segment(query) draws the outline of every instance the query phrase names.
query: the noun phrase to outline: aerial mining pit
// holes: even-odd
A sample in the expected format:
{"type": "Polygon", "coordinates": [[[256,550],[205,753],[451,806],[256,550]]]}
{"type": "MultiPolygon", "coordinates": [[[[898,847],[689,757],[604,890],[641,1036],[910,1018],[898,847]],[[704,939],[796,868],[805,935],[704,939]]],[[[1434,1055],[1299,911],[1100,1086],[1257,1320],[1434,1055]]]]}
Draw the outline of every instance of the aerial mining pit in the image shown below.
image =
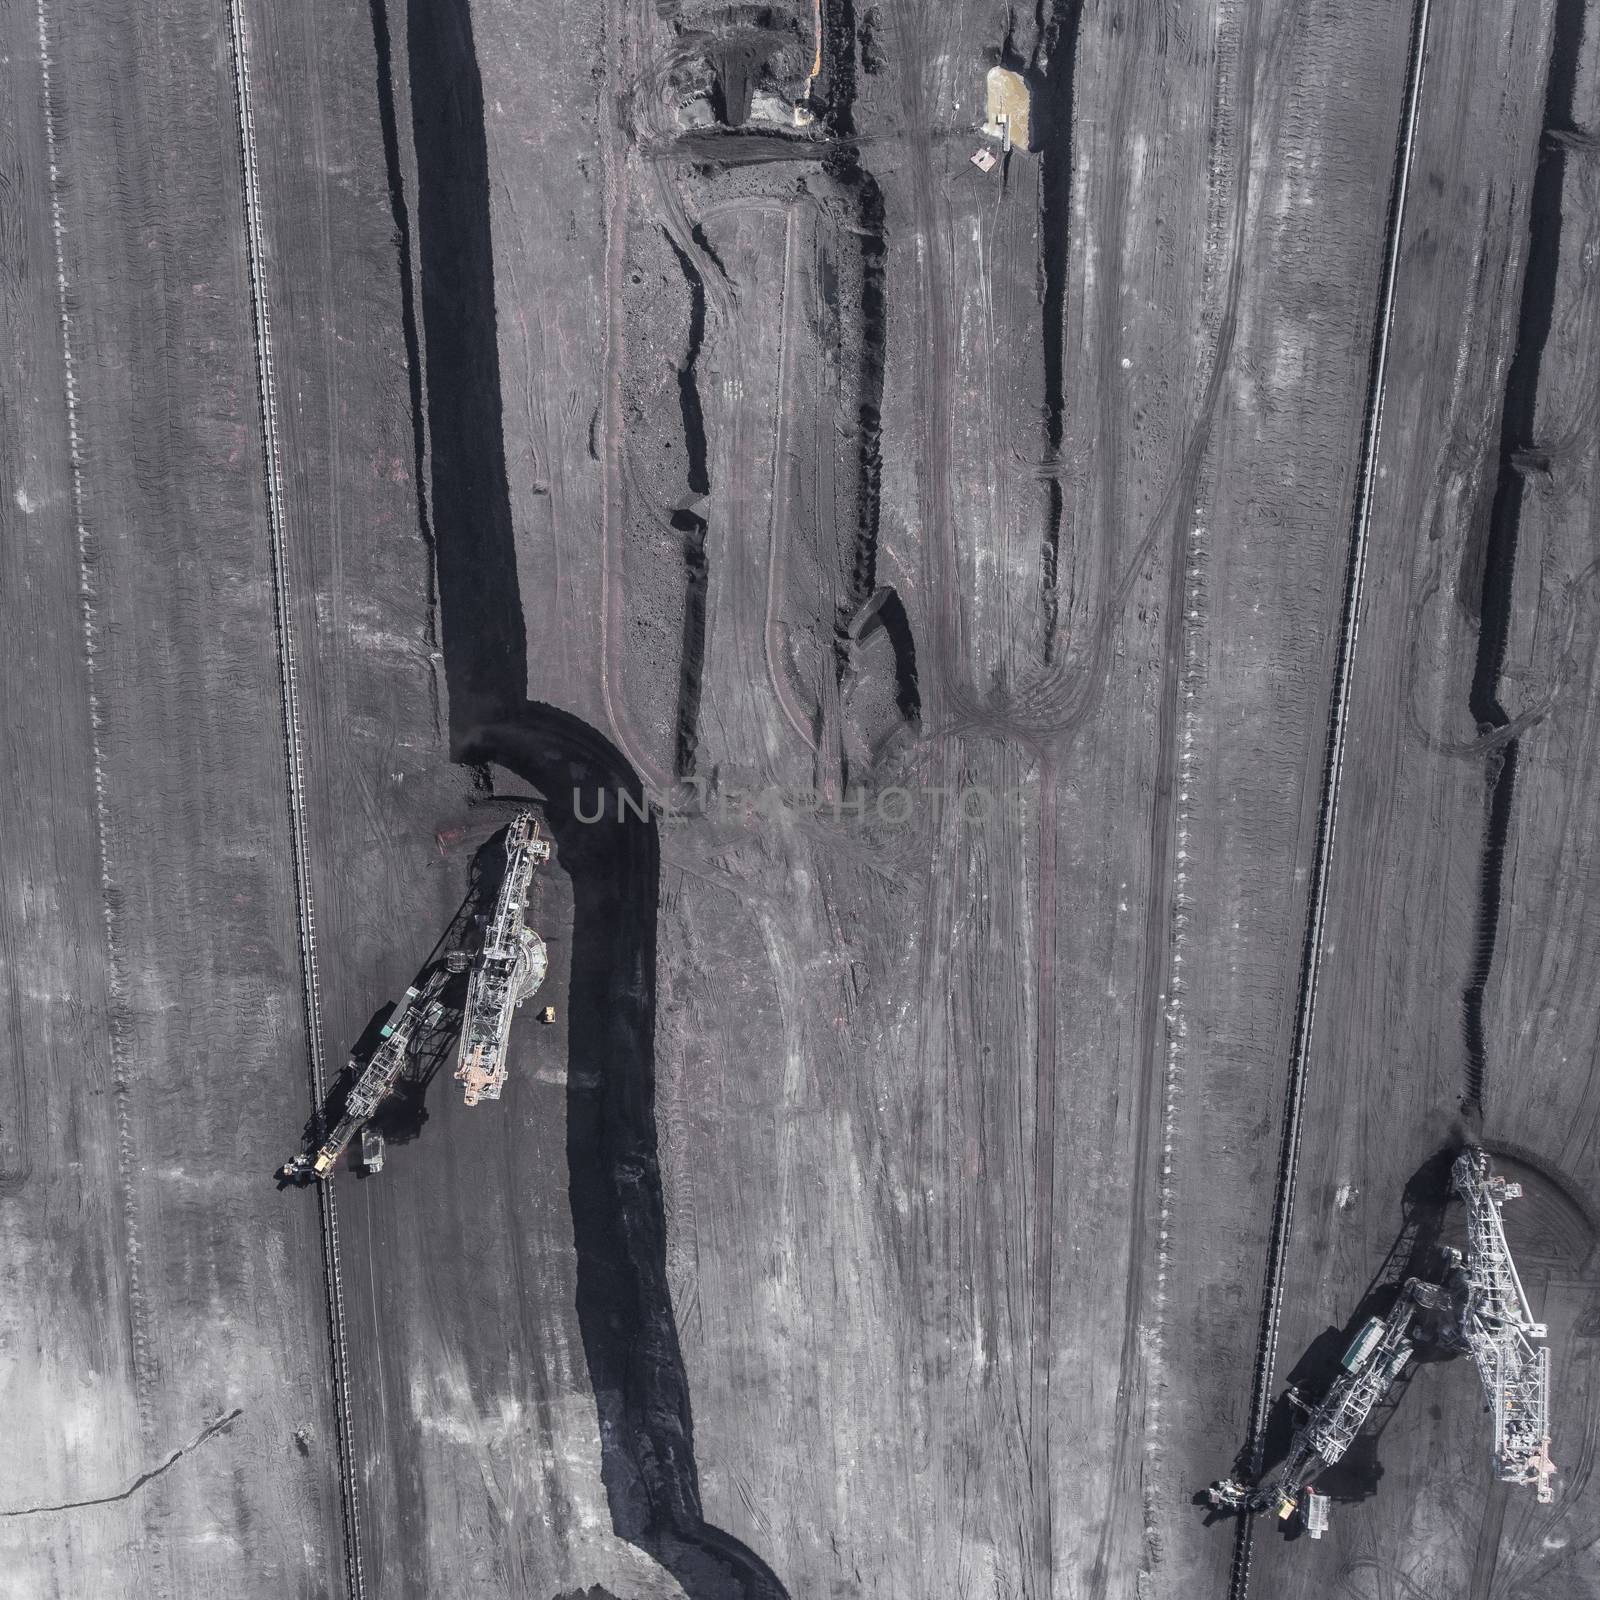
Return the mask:
{"type": "Polygon", "coordinates": [[[1124,1600],[1592,1594],[1600,1123],[1594,514],[1600,309],[1586,267],[1600,31],[1576,1],[1153,7],[459,0],[223,0],[206,29],[171,1],[51,0],[0,14],[8,223],[0,238],[12,342],[0,356],[0,647],[8,667],[0,943],[10,1058],[0,1081],[0,1232],[6,1259],[0,1569],[27,1596],[348,1595],[661,1600],[986,1593],[1124,1600]],[[1443,1159],[1484,1149],[1549,1372],[1551,1493],[1498,1479],[1473,1361],[1434,1358],[1440,1251],[1471,1239],[1443,1159]],[[539,936],[542,975],[505,1036],[503,1093],[466,1105],[451,1032],[483,940],[517,817],[548,842],[512,926],[539,936]],[[1417,1332],[1389,1404],[1356,1439],[1279,1526],[1207,1498],[1222,1474],[1272,1482],[1306,1420],[1417,1332]],[[278,1190],[271,1165],[335,1120],[413,988],[439,1011],[370,1128],[388,1149],[278,1190]]]}

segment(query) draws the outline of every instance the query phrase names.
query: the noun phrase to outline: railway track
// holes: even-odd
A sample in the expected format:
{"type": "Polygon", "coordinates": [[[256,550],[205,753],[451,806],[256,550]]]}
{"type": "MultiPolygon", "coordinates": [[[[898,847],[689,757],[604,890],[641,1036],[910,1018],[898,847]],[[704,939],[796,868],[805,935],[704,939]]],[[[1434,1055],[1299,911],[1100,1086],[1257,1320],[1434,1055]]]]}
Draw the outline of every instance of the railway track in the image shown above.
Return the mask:
{"type": "MultiPolygon", "coordinates": [[[[249,42],[241,0],[225,0],[236,103],[257,390],[262,432],[276,641],[293,868],[311,1087],[314,1107],[321,1107],[326,1088],[313,895],[309,876],[304,777],[279,431],[278,427],[257,156],[250,88],[249,42]]],[[[365,1600],[348,1383],[349,1364],[341,1276],[336,1198],[330,1185],[318,1184],[318,1195],[335,1401],[347,1586],[351,1600],[365,1600]]]]}
{"type": "MultiPolygon", "coordinates": [[[[1415,0],[1403,95],[1401,120],[1388,208],[1380,289],[1360,446],[1359,467],[1330,708],[1287,1085],[1247,1439],[1249,1472],[1259,1474],[1274,1380],[1302,1124],[1304,1094],[1328,902],[1332,853],[1348,727],[1350,694],[1369,541],[1401,241],[1415,145],[1431,0],[1415,0]]],[[[1227,1600],[1247,1600],[1253,1524],[1245,1515],[1238,1522],[1227,1600]]]]}

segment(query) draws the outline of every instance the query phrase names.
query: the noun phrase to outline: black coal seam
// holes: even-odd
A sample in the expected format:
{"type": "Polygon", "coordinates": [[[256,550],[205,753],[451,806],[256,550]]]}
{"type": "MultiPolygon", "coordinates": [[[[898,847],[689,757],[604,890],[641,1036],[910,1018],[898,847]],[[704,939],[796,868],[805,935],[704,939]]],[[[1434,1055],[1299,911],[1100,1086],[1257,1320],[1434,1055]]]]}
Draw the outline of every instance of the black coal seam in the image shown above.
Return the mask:
{"type": "Polygon", "coordinates": [[[1463,994],[1463,1027],[1466,1052],[1466,1087],[1461,1103],[1463,1112],[1481,1114],[1486,1083],[1487,1045],[1484,1013],[1487,988],[1496,949],[1505,860],[1514,800],[1518,745],[1514,739],[1489,759],[1484,840],[1480,864],[1476,928],[1469,980],[1463,994]]]}
{"type": "Polygon", "coordinates": [[[504,445],[483,93],[467,0],[408,0],[407,39],[418,191],[416,208],[426,369],[426,418],[431,450],[432,508],[446,676],[450,686],[453,732],[498,717],[525,698],[526,633],[520,603],[504,445]]]}
{"type": "MultiPolygon", "coordinates": [[[[856,377],[856,528],[846,593],[836,609],[834,646],[836,682],[843,683],[851,670],[850,623],[877,590],[877,561],[880,532],[882,459],[881,441],[887,331],[885,206],[881,188],[852,143],[834,149],[824,163],[827,173],[845,193],[855,195],[856,235],[860,242],[860,313],[858,331],[860,346],[856,377]]],[[[910,642],[909,621],[903,635],[889,634],[895,651],[897,679],[902,686],[916,679],[914,650],[907,656],[904,646],[910,642]]]]}
{"type": "Polygon", "coordinates": [[[724,282],[728,281],[728,274],[725,266],[706,233],[702,224],[697,222],[691,224],[690,233],[692,239],[705,258],[711,262],[721,276],[724,282]]]}
{"type": "Polygon", "coordinates": [[[680,680],[676,720],[675,773],[680,778],[689,778],[695,774],[698,743],[698,728],[703,686],[707,596],[709,573],[706,520],[687,510],[674,513],[671,526],[683,536],[685,597],[680,658],[680,680]]]}
{"type": "Polygon", "coordinates": [[[822,30],[822,58],[821,95],[817,98],[821,108],[821,120],[828,134],[836,141],[854,140],[855,132],[856,64],[857,30],[853,0],[821,0],[819,16],[822,30]]]}
{"type": "MultiPolygon", "coordinates": [[[[880,185],[862,160],[856,143],[857,29],[853,0],[826,0],[821,9],[824,65],[821,121],[834,144],[823,163],[828,176],[856,200],[856,235],[860,241],[861,296],[859,330],[860,349],[856,378],[856,531],[847,591],[836,616],[834,653],[836,677],[842,684],[850,669],[849,623],[876,590],[881,501],[881,439],[887,332],[885,205],[880,185]]],[[[900,640],[895,640],[897,680],[915,685],[914,651],[907,661],[900,640]]]]}
{"type": "Polygon", "coordinates": [[[860,354],[857,375],[857,527],[848,595],[840,607],[840,639],[847,622],[870,597],[876,586],[881,474],[881,426],[886,332],[885,253],[885,207],[880,185],[863,163],[855,142],[856,24],[853,0],[829,0],[821,8],[825,91],[822,120],[834,145],[823,163],[826,172],[846,194],[854,195],[861,252],[860,354]]]}
{"type": "MultiPolygon", "coordinates": [[[[685,778],[694,775],[703,680],[708,562],[706,548],[707,522],[692,511],[681,510],[673,515],[671,526],[683,536],[685,590],[674,760],[676,777],[685,778]]],[[[678,261],[690,291],[691,310],[689,336],[684,359],[678,370],[680,409],[688,459],[687,485],[693,495],[710,493],[706,435],[697,372],[705,334],[706,298],[702,275],[686,253],[669,234],[665,235],[678,261]]]]}
{"type": "Polygon", "coordinates": [[[919,723],[921,714],[920,690],[914,638],[904,605],[896,591],[890,587],[877,612],[893,650],[896,682],[896,704],[902,718],[909,723],[919,723]]]}
{"type": "Polygon", "coordinates": [[[784,1586],[753,1551],[706,1521],[699,1486],[690,1396],[666,1266],[666,1230],[655,1106],[655,992],[660,884],[659,832],[636,775],[611,744],[586,723],[557,707],[529,703],[505,723],[477,731],[467,754],[511,769],[541,795],[560,866],[573,884],[570,1009],[594,1025],[573,1031],[568,1047],[567,1146],[570,1209],[577,1262],[576,1309],[601,1436],[601,1471],[615,1533],[666,1567],[690,1600],[788,1600],[784,1586]]]}
{"type": "Polygon", "coordinates": [[[877,559],[880,527],[882,458],[881,437],[887,322],[885,270],[885,212],[883,196],[875,177],[857,160],[849,179],[856,189],[861,243],[861,348],[858,374],[857,419],[859,434],[857,472],[857,535],[852,574],[852,612],[869,598],[877,586],[877,559]]]}
{"type": "Polygon", "coordinates": [[[682,248],[667,233],[666,238],[679,262],[690,291],[691,310],[688,343],[684,359],[677,372],[681,413],[688,457],[687,482],[692,493],[699,495],[709,493],[706,440],[702,405],[698,389],[697,366],[703,345],[706,319],[706,297],[702,276],[682,248]]]}
{"type": "Polygon", "coordinates": [[[413,480],[416,494],[418,529],[428,554],[427,589],[427,628],[430,647],[437,647],[437,588],[436,557],[427,488],[425,405],[421,350],[417,324],[410,216],[405,191],[394,93],[392,43],[387,0],[368,0],[376,54],[376,82],[381,131],[400,286],[402,334],[406,355],[413,447],[413,480]]]}
{"type": "Polygon", "coordinates": [[[1059,567],[1064,495],[1060,479],[1060,459],[1064,438],[1066,405],[1064,372],[1074,150],[1072,142],[1073,98],[1083,0],[1054,0],[1047,18],[1041,0],[1037,15],[1039,44],[1028,73],[1032,92],[1033,139],[1040,156],[1040,217],[1047,486],[1046,520],[1042,546],[1041,603],[1044,664],[1054,661],[1059,620],[1059,567]]]}
{"type": "MultiPolygon", "coordinates": [[[[417,220],[434,518],[453,750],[464,764],[493,760],[516,772],[545,797],[545,814],[574,891],[571,1010],[593,1022],[570,1037],[567,1112],[569,1199],[577,1261],[577,1316],[599,1419],[602,1476],[615,1532],[668,1568],[689,1600],[787,1600],[783,1586],[755,1554],[704,1518],[694,1451],[689,1390],[666,1269],[664,1205],[655,1126],[654,1034],[659,848],[654,818],[615,820],[618,793],[626,791],[643,811],[641,783],[620,754],[596,731],[566,711],[526,701],[523,622],[504,454],[482,88],[472,36],[470,0],[409,0],[408,29],[418,178],[417,220]],[[597,788],[609,798],[610,824],[590,823],[597,788]],[[582,814],[571,803],[579,787],[588,790],[582,814]]],[[[415,1537],[413,1518],[399,1535],[415,1537]]]]}
{"type": "MultiPolygon", "coordinates": [[[[1505,728],[1511,720],[1499,698],[1512,620],[1514,581],[1525,481],[1522,465],[1536,450],[1536,414],[1542,360],[1553,328],[1562,224],[1561,209],[1568,145],[1542,136],[1571,129],[1583,23],[1583,0],[1556,0],[1541,131],[1542,148],[1529,206],[1529,245],[1523,280],[1516,346],[1508,369],[1501,419],[1498,475],[1482,562],[1477,656],[1468,704],[1481,734],[1505,728]]],[[[1482,1114],[1487,1077],[1486,996],[1497,946],[1504,874],[1518,766],[1518,741],[1512,739],[1490,763],[1473,963],[1463,995],[1463,1026],[1466,1057],[1464,1111],[1482,1114]]]]}

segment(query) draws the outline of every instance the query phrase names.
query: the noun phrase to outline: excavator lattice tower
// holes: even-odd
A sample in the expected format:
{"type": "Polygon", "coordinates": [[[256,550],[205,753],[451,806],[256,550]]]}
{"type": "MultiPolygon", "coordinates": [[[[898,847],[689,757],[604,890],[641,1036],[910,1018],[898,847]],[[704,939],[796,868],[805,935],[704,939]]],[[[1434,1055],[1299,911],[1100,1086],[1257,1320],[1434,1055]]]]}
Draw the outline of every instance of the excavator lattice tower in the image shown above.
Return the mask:
{"type": "Polygon", "coordinates": [[[474,1106],[482,1099],[498,1099],[507,1077],[507,1046],[515,1009],[541,986],[549,963],[544,942],[524,921],[534,868],[550,858],[550,845],[541,837],[533,812],[522,812],[507,830],[505,872],[471,974],[462,1025],[456,1079],[464,1084],[464,1104],[474,1106]]]}
{"type": "Polygon", "coordinates": [[[1535,1484],[1540,1503],[1552,1502],[1554,1466],[1550,1458],[1550,1358],[1545,1325],[1535,1320],[1505,1237],[1501,1209],[1504,1200],[1521,1195],[1521,1187],[1493,1174],[1485,1152],[1469,1147],[1456,1158],[1452,1174],[1454,1187],[1466,1206],[1468,1217],[1467,1296],[1462,1315],[1462,1334],[1471,1350],[1495,1418],[1494,1460],[1502,1481],[1535,1484]]]}

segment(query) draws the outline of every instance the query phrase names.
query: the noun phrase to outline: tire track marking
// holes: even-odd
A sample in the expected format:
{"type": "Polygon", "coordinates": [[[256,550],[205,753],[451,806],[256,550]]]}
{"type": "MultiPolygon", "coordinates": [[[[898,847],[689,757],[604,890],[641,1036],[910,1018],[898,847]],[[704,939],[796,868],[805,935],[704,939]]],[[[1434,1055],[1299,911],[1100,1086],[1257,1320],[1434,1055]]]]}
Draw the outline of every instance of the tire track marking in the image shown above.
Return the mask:
{"type": "Polygon", "coordinates": [[[620,5],[613,0],[602,11],[605,72],[599,115],[605,243],[602,364],[599,399],[593,429],[601,465],[601,579],[598,666],[602,704],[613,740],[643,782],[662,795],[674,788],[672,776],[646,753],[623,694],[621,656],[618,646],[623,621],[621,527],[625,504],[620,461],[626,435],[623,415],[621,374],[624,336],[623,281],[628,229],[629,177],[625,133],[632,106],[632,90],[639,80],[634,36],[627,30],[620,5]]]}
{"type": "Polygon", "coordinates": [[[780,611],[788,546],[788,505],[786,459],[789,448],[788,393],[793,380],[793,300],[798,291],[793,270],[797,202],[786,205],[783,262],[780,284],[779,348],[775,406],[775,437],[769,508],[769,532],[763,640],[767,672],[774,696],[786,720],[808,751],[816,751],[818,743],[791,688],[783,664],[780,611]]]}
{"type": "Polygon", "coordinates": [[[136,1404],[142,1430],[148,1434],[153,1418],[147,1307],[133,1197],[134,1163],[128,1105],[125,1045],[117,999],[119,963],[112,907],[108,817],[102,732],[104,720],[98,680],[93,558],[85,508],[84,458],[71,327],[71,301],[66,266],[63,183],[46,0],[37,0],[37,27],[59,324],[63,364],[72,506],[79,564],[79,600],[86,670],[86,695],[90,716],[95,823],[106,938],[109,995],[107,1036],[116,1125],[118,1182],[124,1222],[130,1328],[136,1404]]]}
{"type": "MultiPolygon", "coordinates": [[[[296,908],[313,1107],[320,1107],[326,1092],[313,899],[310,882],[296,662],[281,463],[257,155],[250,90],[249,55],[242,0],[225,0],[237,113],[246,249],[263,449],[277,653],[296,908]]],[[[344,1528],[346,1578],[351,1600],[363,1600],[364,1588],[348,1377],[349,1364],[340,1268],[336,1200],[330,1184],[317,1185],[330,1336],[344,1528]]]]}
{"type": "Polygon", "coordinates": [[[1090,1600],[1104,1600],[1117,1567],[1115,1539],[1128,1514],[1125,1502],[1142,1488],[1143,1569],[1148,1574],[1154,1546],[1148,1484],[1158,1457],[1169,1279],[1176,1226],[1172,1162],[1187,1019],[1184,1014],[1186,929],[1193,901],[1189,888],[1191,798],[1198,696],[1203,686],[1206,536],[1200,487],[1234,350],[1244,283],[1258,89],[1282,46],[1282,19],[1262,46],[1260,15],[1229,4],[1218,8],[1215,24],[1216,83],[1209,152],[1205,306],[1217,294],[1215,310],[1206,310],[1201,326],[1214,330],[1196,417],[1172,482],[1140,548],[1152,551],[1163,530],[1168,534],[1166,591],[1148,852],[1150,884],[1146,897],[1133,1107],[1122,1341],[1118,1354],[1111,1469],[1087,1591],[1090,1600]]]}
{"type": "MultiPolygon", "coordinates": [[[[1384,394],[1405,210],[1415,144],[1431,0],[1415,0],[1406,70],[1401,120],[1387,220],[1376,323],[1360,449],[1357,487],[1323,769],[1323,789],[1317,822],[1298,997],[1285,1098],[1277,1183],[1270,1230],[1260,1332],[1247,1438],[1248,1471],[1259,1475],[1275,1370],[1302,1123],[1304,1093],[1326,917],[1338,801],[1348,729],[1349,703],[1376,480],[1384,394]]],[[[1246,1514],[1239,1519],[1228,1600],[1245,1600],[1248,1590],[1253,1520],[1246,1514]]]]}

